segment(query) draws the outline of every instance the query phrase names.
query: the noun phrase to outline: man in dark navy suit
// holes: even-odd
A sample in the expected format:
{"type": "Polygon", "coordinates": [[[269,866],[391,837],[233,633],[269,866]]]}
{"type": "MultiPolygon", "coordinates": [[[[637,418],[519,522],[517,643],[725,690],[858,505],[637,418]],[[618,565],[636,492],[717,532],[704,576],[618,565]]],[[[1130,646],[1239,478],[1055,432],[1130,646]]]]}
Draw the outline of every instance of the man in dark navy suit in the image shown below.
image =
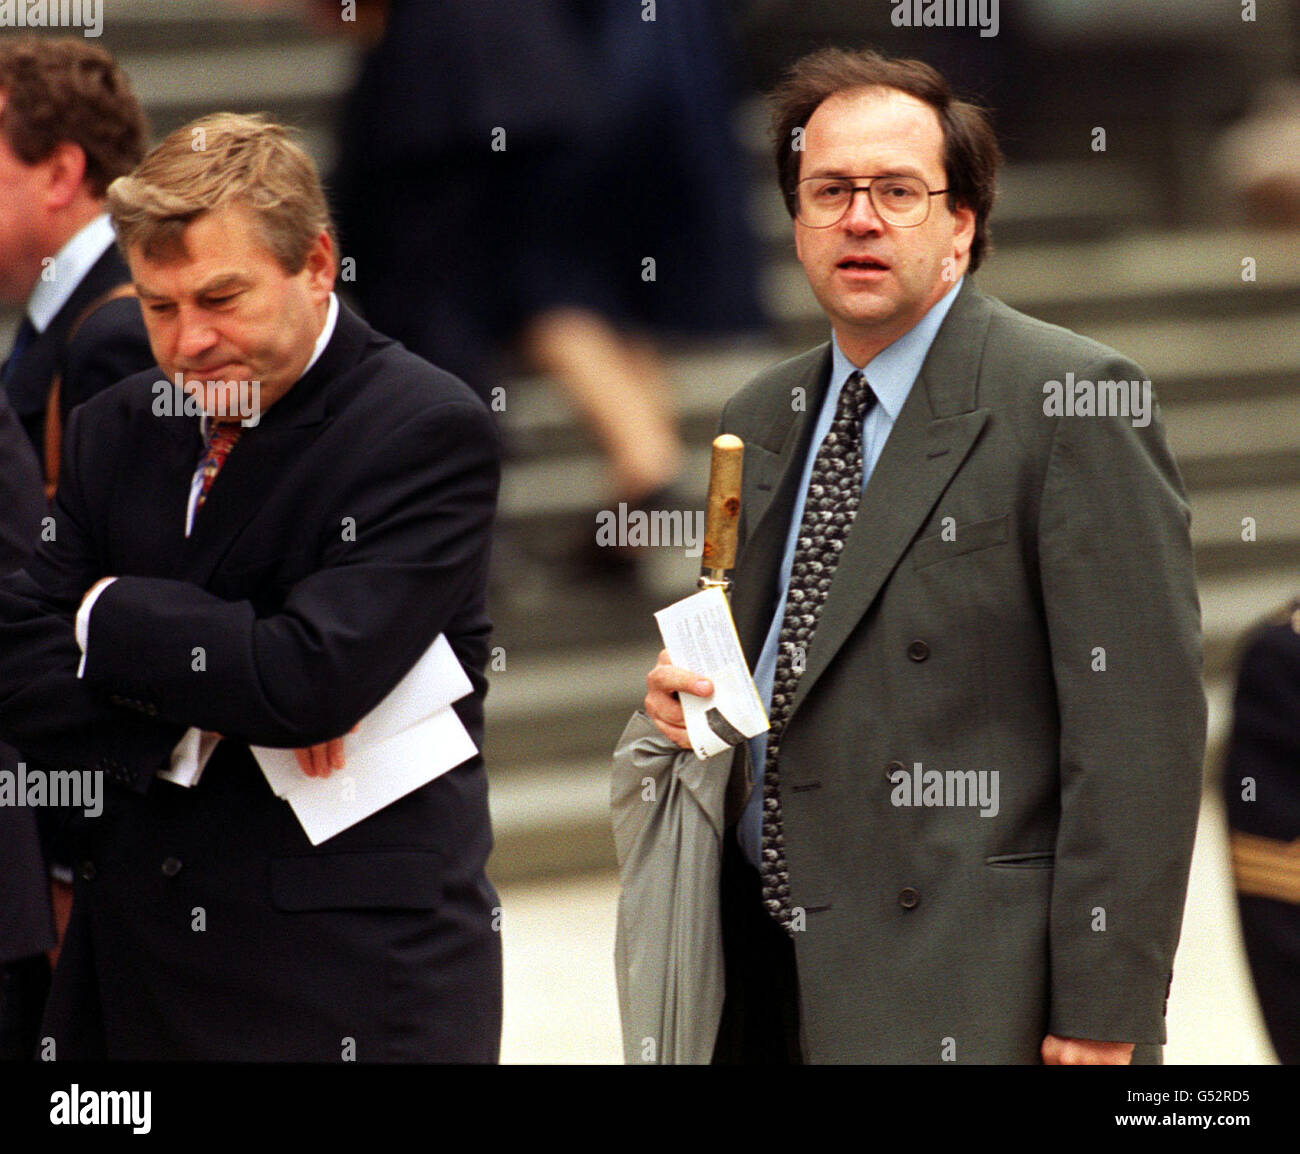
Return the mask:
{"type": "Polygon", "coordinates": [[[104,201],[107,185],[139,164],[146,148],[145,117],[124,75],[106,51],[75,38],[48,39],[25,38],[0,45],[0,302],[24,308],[15,344],[3,370],[4,388],[40,460],[47,459],[46,439],[49,435],[56,464],[58,431],[74,405],[153,363],[138,303],[129,294],[129,272],[116,248],[104,201]],[[56,427],[47,428],[52,382],[60,377],[56,427]]]}
{"type": "MultiPolygon", "coordinates": [[[[0,807],[0,1060],[22,1060],[34,1052],[41,1011],[49,984],[49,969],[44,952],[54,945],[54,932],[34,812],[28,808],[0,807]]],[[[45,510],[40,475],[19,422],[7,402],[0,395],[0,572],[8,573],[24,564],[35,547],[41,517],[45,510]]],[[[13,748],[0,744],[0,771],[15,771],[18,760],[13,748]]]]}
{"type": "Polygon", "coordinates": [[[376,333],[336,301],[334,235],[315,168],[282,128],[258,118],[217,113],[176,131],[109,192],[109,206],[142,303],[158,367],[107,390],[71,414],[51,536],[24,572],[0,581],[0,732],[49,762],[105,776],[102,816],[75,818],[76,894],[43,1028],[56,1058],[492,1062],[498,1057],[502,977],[495,894],[483,870],[491,845],[484,766],[478,755],[315,847],[264,779],[248,746],[299,748],[304,771],[316,777],[339,767],[342,737],[392,690],[439,634],[445,634],[475,688],[455,709],[480,747],[489,626],[484,607],[489,540],[499,477],[499,445],[489,411],[464,384],[376,333]],[[201,735],[221,735],[196,785],[186,789],[157,774],[180,765],[201,735]]]}
{"type": "Polygon", "coordinates": [[[1300,602],[1299,598],[1251,632],[1243,645],[1234,704],[1234,720],[1225,763],[1223,784],[1242,932],[1260,1006],[1274,1048],[1281,1064],[1300,1065],[1300,868],[1300,602]]]}
{"type": "MultiPolygon", "coordinates": [[[[16,342],[0,367],[3,389],[22,421],[6,403],[3,430],[3,572],[20,566],[36,543],[28,483],[43,460],[50,488],[56,475],[59,432],[73,405],[153,363],[138,303],[131,297],[127,267],[116,249],[103,199],[109,182],[137,166],[145,150],[145,118],[125,76],[106,52],[81,38],[23,38],[0,43],[0,303],[23,309],[16,342]]],[[[5,806],[0,809],[0,853],[3,857],[0,921],[0,1054],[20,1058],[31,1054],[49,980],[50,888],[36,831],[37,810],[5,806]]],[[[55,810],[39,810],[45,843],[55,861],[61,857],[55,810]]],[[[54,886],[61,920],[66,914],[70,879],[58,863],[53,870],[65,878],[54,886]]]]}

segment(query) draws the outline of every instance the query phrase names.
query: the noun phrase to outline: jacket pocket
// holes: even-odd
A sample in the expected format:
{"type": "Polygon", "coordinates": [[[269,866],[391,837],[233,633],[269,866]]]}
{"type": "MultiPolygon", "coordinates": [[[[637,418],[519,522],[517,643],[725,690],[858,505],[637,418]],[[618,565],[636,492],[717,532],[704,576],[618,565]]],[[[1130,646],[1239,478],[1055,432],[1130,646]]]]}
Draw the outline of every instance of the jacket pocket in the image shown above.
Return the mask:
{"type": "Polygon", "coordinates": [[[437,851],[413,850],[389,850],[326,854],[272,859],[270,863],[270,893],[273,906],[282,911],[291,912],[357,908],[436,909],[441,901],[441,860],[437,851]]]}
{"type": "Polygon", "coordinates": [[[1029,852],[987,856],[984,863],[993,868],[1030,869],[1048,869],[1054,866],[1054,851],[1036,851],[1029,852]]]}
{"type": "Polygon", "coordinates": [[[1008,539],[1009,514],[963,525],[958,523],[955,528],[955,540],[945,540],[942,533],[918,540],[912,547],[911,552],[914,567],[920,569],[941,561],[1005,543],[1008,539]]]}

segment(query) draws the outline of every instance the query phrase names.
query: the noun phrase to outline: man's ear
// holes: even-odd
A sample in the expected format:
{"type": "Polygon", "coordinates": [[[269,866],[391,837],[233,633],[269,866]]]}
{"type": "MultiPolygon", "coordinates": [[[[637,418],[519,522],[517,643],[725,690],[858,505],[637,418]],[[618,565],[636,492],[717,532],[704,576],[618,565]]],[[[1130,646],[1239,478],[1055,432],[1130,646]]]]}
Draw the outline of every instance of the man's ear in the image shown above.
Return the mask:
{"type": "Polygon", "coordinates": [[[337,259],[332,238],[328,230],[322,230],[309,250],[304,267],[308,275],[308,285],[313,296],[320,302],[326,300],[334,287],[337,271],[337,259]]]}
{"type": "Polygon", "coordinates": [[[45,174],[45,194],[47,206],[54,211],[65,208],[75,200],[82,188],[86,172],[86,159],[84,151],[79,145],[70,141],[60,141],[54,148],[49,156],[39,163],[45,174]]]}
{"type": "Polygon", "coordinates": [[[975,236],[976,214],[974,209],[960,202],[950,210],[954,218],[954,254],[959,260],[968,254],[975,236]]]}

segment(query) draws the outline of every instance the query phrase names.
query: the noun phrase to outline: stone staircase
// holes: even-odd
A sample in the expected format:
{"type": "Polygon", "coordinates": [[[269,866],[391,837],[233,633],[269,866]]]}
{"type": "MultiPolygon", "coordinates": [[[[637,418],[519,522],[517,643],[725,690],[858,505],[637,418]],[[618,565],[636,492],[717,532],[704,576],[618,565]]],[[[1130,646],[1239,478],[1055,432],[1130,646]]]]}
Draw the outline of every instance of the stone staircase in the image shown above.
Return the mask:
{"type": "MultiPolygon", "coordinates": [[[[1023,310],[1110,343],[1139,361],[1155,384],[1170,439],[1189,489],[1206,641],[1206,683],[1211,709],[1208,772],[1216,770],[1230,717],[1233,656],[1245,628],[1300,590],[1300,248],[1294,236],[1167,224],[1152,174],[1130,159],[1062,156],[1008,167],[993,228],[999,248],[978,276],[982,288],[1023,310]],[[1242,540],[1244,517],[1255,518],[1257,540],[1242,540]],[[1244,257],[1255,258],[1256,280],[1242,281],[1244,257]]],[[[492,874],[499,881],[613,866],[608,817],[608,753],[644,692],[644,676],[660,648],[651,613],[692,590],[698,564],[678,550],[653,549],[635,589],[565,580],[562,558],[569,542],[594,531],[592,511],[607,503],[605,473],[596,449],[550,381],[519,376],[509,381],[503,419],[509,445],[492,590],[498,659],[488,699],[487,755],[497,842],[492,874]]],[[[268,15],[213,0],[107,0],[103,44],[120,57],[146,104],[157,136],[212,108],[263,109],[298,125],[324,170],[332,159],[331,124],[357,59],[349,43],[311,32],[286,15],[268,15]]],[[[753,101],[737,117],[753,161],[752,215],[767,252],[763,291],[774,323],[770,340],[673,348],[668,361],[689,455],[684,481],[688,496],[702,500],[710,441],[721,403],[754,372],[826,337],[826,326],[793,258],[788,225],[764,157],[760,112],[753,101]]],[[[7,346],[16,317],[0,317],[0,348],[7,346]]]]}

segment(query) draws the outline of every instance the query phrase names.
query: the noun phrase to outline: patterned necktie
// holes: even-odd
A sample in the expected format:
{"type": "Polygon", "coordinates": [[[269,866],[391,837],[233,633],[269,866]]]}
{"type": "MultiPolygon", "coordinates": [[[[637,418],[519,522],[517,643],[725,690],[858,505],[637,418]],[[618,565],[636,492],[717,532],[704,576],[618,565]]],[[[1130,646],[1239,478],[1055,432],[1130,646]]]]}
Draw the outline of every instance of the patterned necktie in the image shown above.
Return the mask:
{"type": "Polygon", "coordinates": [[[36,329],[30,320],[25,315],[16,333],[13,346],[9,355],[0,369],[0,384],[7,385],[11,378],[15,375],[19,361],[27,348],[35,339],[37,335],[36,329]]]}
{"type": "Polygon", "coordinates": [[[763,793],[761,875],[763,901],[769,913],[787,932],[791,932],[791,906],[777,773],[781,740],[807,656],[845,542],[860,502],[862,483],[862,421],[877,399],[860,370],[849,377],[841,391],[834,420],[817,454],[810,478],[793,558],[783,619],[779,636],[766,751],[763,793]]]}
{"type": "Polygon", "coordinates": [[[196,503],[196,511],[202,508],[214,480],[243,431],[243,425],[238,422],[214,422],[210,423],[205,446],[205,451],[198,468],[202,478],[200,491],[196,503]]]}

